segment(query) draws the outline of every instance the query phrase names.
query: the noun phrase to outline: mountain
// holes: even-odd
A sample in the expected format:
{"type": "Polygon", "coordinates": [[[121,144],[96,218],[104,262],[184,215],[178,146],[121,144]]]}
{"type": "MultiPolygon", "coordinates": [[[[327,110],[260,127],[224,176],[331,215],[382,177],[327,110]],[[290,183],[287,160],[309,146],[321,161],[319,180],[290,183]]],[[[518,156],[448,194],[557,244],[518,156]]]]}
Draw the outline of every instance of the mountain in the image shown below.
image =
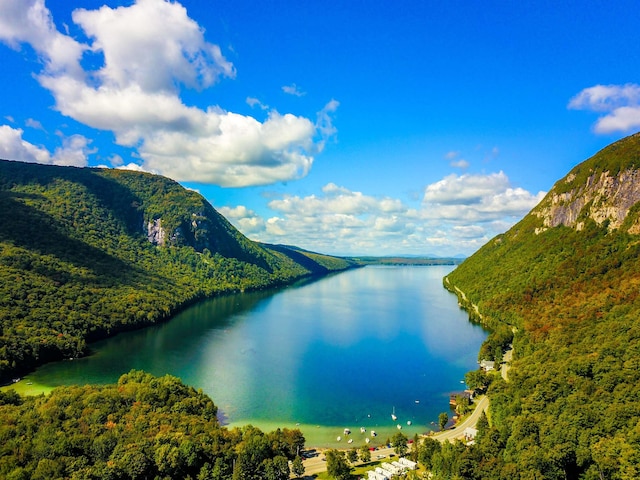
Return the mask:
{"type": "Polygon", "coordinates": [[[59,167],[0,160],[0,380],[5,381],[18,373],[48,361],[79,356],[86,352],[86,343],[122,331],[168,319],[179,308],[199,299],[217,294],[285,285],[299,278],[353,267],[353,261],[303,251],[257,244],[243,236],[200,195],[165,177],[136,172],[106,169],[59,167]]]}
{"type": "Polygon", "coordinates": [[[524,218],[506,233],[495,238],[466,260],[444,279],[445,286],[457,294],[461,304],[473,318],[494,330],[480,352],[482,358],[499,357],[512,341],[514,358],[507,383],[498,378],[489,388],[492,426],[479,439],[473,448],[484,457],[473,465],[478,478],[640,478],[640,228],[640,134],[635,134],[610,145],[579,165],[557,182],[542,201],[524,218]]]}

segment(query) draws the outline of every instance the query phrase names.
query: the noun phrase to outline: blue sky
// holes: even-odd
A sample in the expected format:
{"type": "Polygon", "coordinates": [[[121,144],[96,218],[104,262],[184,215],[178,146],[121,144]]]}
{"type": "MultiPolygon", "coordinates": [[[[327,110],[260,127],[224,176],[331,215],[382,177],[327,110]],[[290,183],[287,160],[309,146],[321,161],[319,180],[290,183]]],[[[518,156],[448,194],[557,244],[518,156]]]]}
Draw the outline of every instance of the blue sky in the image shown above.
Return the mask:
{"type": "Polygon", "coordinates": [[[352,255],[468,255],[526,214],[562,175],[606,145],[640,129],[640,44],[637,40],[638,1],[534,1],[305,1],[187,0],[87,1],[1,0],[0,13],[0,158],[50,164],[138,169],[166,175],[199,192],[249,238],[272,243],[286,243],[325,253],[352,255]]]}

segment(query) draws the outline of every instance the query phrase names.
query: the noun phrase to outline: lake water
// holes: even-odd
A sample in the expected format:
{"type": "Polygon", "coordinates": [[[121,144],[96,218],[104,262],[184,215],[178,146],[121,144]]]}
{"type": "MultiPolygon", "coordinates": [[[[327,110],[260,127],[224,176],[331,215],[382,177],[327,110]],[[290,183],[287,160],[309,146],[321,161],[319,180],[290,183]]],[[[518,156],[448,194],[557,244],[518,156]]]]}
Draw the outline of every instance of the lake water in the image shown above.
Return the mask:
{"type": "Polygon", "coordinates": [[[439,413],[449,410],[449,394],[466,388],[461,382],[466,371],[477,368],[477,353],[487,334],[482,328],[469,322],[467,314],[458,307],[456,297],[442,287],[442,278],[454,268],[446,266],[403,267],[368,267],[345,272],[277,291],[239,294],[205,301],[183,311],[168,323],[121,335],[92,345],[93,356],[46,365],[24,379],[40,385],[53,385],[115,382],[120,375],[134,368],[158,375],[172,374],[210,395],[220,410],[224,420],[233,426],[250,423],[266,430],[296,426],[302,429],[310,446],[334,446],[345,428],[351,428],[354,445],[362,445],[372,429],[379,433],[373,441],[381,442],[395,433],[399,423],[407,437],[433,429],[439,413]],[[367,433],[361,435],[359,427],[366,427],[367,433]]]}

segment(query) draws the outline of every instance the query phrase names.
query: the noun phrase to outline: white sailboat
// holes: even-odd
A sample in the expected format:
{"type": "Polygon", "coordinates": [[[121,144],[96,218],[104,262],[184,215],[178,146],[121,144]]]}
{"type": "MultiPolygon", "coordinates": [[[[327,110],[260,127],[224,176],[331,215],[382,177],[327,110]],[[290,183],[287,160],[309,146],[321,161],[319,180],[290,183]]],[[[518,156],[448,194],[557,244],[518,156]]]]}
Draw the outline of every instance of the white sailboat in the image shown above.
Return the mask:
{"type": "Polygon", "coordinates": [[[397,416],[395,414],[395,407],[393,407],[393,411],[391,415],[392,420],[395,421],[397,420],[397,416]]]}

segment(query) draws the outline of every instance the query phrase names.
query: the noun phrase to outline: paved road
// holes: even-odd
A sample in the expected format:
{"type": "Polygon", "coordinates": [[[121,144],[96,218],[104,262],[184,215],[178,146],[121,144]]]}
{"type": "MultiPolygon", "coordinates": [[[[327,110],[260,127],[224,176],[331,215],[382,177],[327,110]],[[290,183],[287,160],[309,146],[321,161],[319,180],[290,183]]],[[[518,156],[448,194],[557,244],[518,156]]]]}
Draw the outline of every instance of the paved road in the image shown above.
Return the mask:
{"type": "Polygon", "coordinates": [[[482,412],[488,408],[489,404],[489,398],[486,396],[482,396],[478,402],[477,400],[476,406],[472,413],[465,420],[458,424],[453,428],[433,435],[432,438],[436,439],[442,442],[447,441],[452,441],[458,438],[463,438],[463,433],[466,428],[475,426],[482,412]]]}

